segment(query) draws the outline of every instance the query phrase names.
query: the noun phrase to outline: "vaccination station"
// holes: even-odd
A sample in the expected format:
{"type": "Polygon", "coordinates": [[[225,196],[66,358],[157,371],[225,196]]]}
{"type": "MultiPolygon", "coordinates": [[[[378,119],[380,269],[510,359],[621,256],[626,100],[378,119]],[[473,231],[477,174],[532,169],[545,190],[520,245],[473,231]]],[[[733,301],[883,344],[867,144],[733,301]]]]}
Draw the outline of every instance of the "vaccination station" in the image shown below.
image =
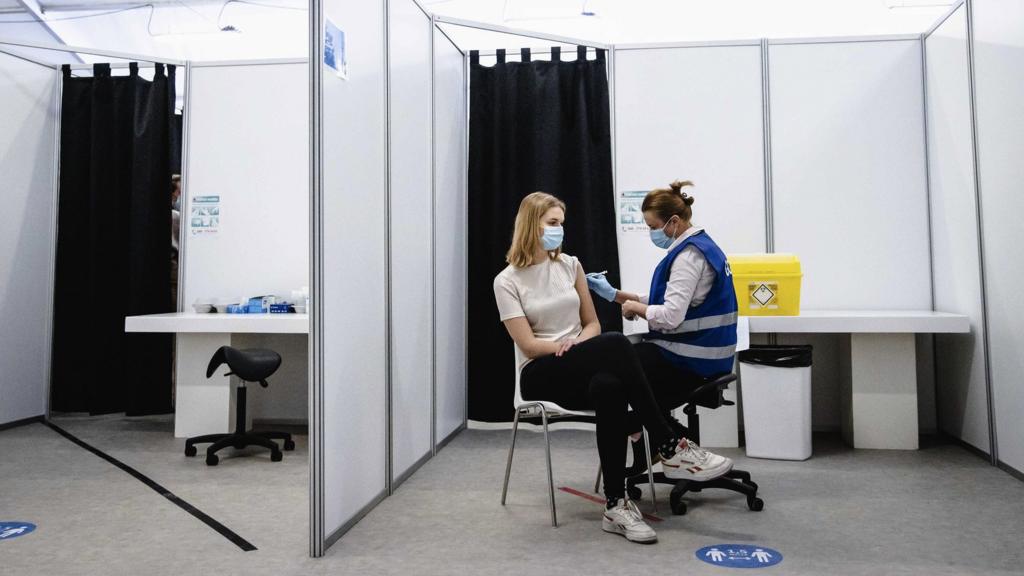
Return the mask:
{"type": "Polygon", "coordinates": [[[143,0],[0,0],[0,575],[301,575],[726,574],[735,569],[799,575],[1020,575],[1024,566],[1024,70],[1024,0],[143,0]]]}

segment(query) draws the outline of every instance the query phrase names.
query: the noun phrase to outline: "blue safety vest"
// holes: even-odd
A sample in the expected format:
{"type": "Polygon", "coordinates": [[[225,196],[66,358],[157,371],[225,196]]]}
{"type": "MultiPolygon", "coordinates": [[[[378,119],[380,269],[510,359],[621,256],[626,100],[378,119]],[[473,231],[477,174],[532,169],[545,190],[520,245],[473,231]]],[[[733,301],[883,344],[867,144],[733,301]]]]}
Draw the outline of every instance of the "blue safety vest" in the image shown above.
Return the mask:
{"type": "Polygon", "coordinates": [[[725,255],[709,235],[702,231],[689,237],[670,250],[654,271],[648,301],[648,305],[662,305],[673,262],[689,245],[699,249],[716,274],[714,282],[704,301],[699,305],[688,309],[683,323],[674,330],[667,332],[652,331],[644,335],[644,340],[658,345],[669,360],[681,368],[705,377],[715,376],[733,371],[737,334],[736,328],[738,307],[729,267],[725,255]]]}

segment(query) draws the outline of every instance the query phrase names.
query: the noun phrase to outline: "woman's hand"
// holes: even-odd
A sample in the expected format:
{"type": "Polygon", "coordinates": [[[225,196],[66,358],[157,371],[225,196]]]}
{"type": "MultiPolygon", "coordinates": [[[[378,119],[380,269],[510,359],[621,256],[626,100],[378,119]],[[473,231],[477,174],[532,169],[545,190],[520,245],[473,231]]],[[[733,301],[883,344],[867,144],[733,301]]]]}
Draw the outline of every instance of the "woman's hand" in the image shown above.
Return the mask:
{"type": "Polygon", "coordinates": [[[603,273],[591,273],[586,275],[586,281],[589,289],[604,299],[610,302],[615,301],[618,290],[611,285],[606,278],[603,273]]]}
{"type": "Polygon", "coordinates": [[[628,320],[634,320],[638,317],[646,318],[645,314],[647,306],[635,300],[628,300],[622,304],[622,313],[624,318],[628,320]]]}
{"type": "Polygon", "coordinates": [[[577,344],[577,338],[567,338],[558,342],[558,349],[555,353],[556,357],[560,357],[568,351],[575,345],[577,344]]]}

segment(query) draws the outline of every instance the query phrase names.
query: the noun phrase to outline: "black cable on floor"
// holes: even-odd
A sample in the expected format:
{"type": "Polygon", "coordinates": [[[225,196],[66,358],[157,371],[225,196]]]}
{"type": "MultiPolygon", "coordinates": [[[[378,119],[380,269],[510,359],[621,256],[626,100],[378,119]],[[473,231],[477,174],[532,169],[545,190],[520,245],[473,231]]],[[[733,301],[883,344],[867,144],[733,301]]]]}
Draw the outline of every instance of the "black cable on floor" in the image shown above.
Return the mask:
{"type": "Polygon", "coordinates": [[[171,492],[150,478],[128,465],[92,446],[68,432],[48,421],[42,423],[82,448],[107,461],[137,479],[174,504],[201,521],[244,551],[251,551],[258,550],[255,546],[213,518],[171,492]]]}

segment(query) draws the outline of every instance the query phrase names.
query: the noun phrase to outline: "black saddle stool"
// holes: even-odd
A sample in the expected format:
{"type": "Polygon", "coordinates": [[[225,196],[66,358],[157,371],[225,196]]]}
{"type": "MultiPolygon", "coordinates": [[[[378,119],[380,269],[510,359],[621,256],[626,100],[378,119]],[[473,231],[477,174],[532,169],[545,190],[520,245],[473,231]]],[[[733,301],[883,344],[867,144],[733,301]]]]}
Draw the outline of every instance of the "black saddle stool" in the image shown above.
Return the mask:
{"type": "Polygon", "coordinates": [[[186,439],[185,456],[192,457],[197,454],[196,443],[213,443],[207,448],[206,463],[210,466],[218,465],[219,459],[216,453],[223,448],[230,447],[241,449],[250,446],[260,446],[271,450],[271,461],[282,461],[283,455],[275,440],[283,440],[283,449],[287,451],[294,450],[295,445],[289,433],[266,431],[246,431],[246,382],[259,382],[265,389],[268,385],[266,379],[277,371],[282,361],[281,356],[276,352],[265,349],[252,349],[240,350],[224,345],[216,351],[209,363],[207,370],[207,378],[211,377],[222,364],[227,364],[229,368],[228,376],[236,375],[241,381],[236,390],[236,425],[234,433],[210,434],[186,439]]]}

